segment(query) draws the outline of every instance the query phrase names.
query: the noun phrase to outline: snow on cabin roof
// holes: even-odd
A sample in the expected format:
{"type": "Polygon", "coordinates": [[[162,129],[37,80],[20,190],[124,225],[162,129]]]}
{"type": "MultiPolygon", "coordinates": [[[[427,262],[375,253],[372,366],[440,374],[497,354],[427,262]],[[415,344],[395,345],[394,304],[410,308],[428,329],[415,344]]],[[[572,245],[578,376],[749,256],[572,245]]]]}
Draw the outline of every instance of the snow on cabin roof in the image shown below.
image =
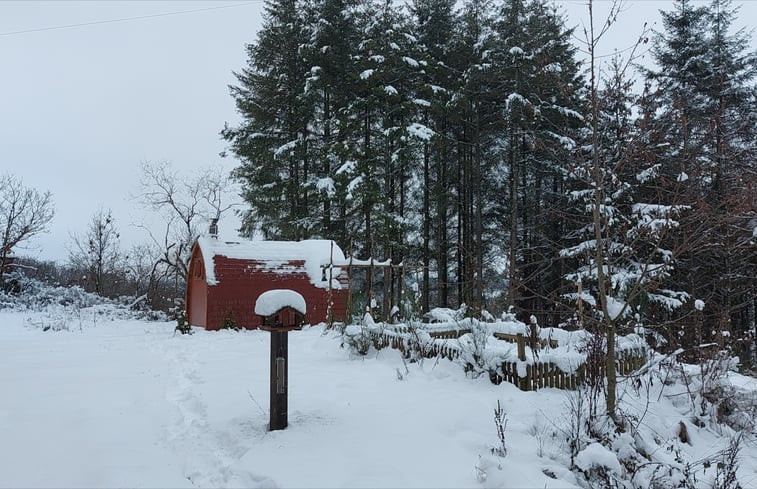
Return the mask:
{"type": "MultiPolygon", "coordinates": [[[[345,257],[340,247],[331,240],[275,241],[258,240],[254,241],[227,242],[207,237],[199,237],[198,243],[204,261],[207,283],[215,286],[218,282],[215,275],[214,256],[223,256],[231,259],[248,260],[265,262],[273,271],[279,266],[291,261],[304,261],[304,269],[313,285],[319,288],[328,288],[328,281],[322,281],[322,266],[329,264],[332,251],[331,246],[333,242],[333,263],[345,262],[345,257]]],[[[335,289],[342,288],[337,279],[341,269],[334,267],[332,274],[333,279],[331,287],[335,289]]]]}
{"type": "Polygon", "coordinates": [[[285,307],[290,307],[302,314],[306,314],[306,303],[304,297],[295,291],[288,289],[273,289],[260,294],[256,301],[254,310],[256,315],[265,316],[269,316],[274,314],[285,307]]]}

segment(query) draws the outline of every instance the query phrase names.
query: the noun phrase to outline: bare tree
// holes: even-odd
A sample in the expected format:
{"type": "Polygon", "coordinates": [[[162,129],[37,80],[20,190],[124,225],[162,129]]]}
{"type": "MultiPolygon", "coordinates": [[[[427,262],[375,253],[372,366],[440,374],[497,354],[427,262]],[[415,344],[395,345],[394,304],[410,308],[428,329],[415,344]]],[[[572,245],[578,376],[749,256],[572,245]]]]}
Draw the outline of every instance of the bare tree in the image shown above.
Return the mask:
{"type": "Polygon", "coordinates": [[[673,269],[681,247],[669,249],[669,231],[678,225],[677,219],[687,208],[675,193],[666,191],[664,178],[660,176],[657,155],[651,151],[658,136],[652,131],[642,129],[642,121],[634,121],[631,112],[632,101],[629,97],[631,81],[625,74],[634,61],[637,48],[646,40],[645,31],[630,49],[625,60],[615,55],[610,62],[610,69],[602,89],[601,58],[597,53],[598,42],[615,22],[622,9],[622,2],[616,0],[611,3],[608,15],[599,27],[595,26],[594,1],[588,0],[589,22],[584,31],[589,77],[586,123],[588,148],[571,172],[581,184],[569,195],[583,210],[580,227],[574,235],[582,237],[579,243],[560,252],[562,256],[576,259],[581,263],[576,272],[565,276],[572,282],[590,285],[579,295],[570,295],[591,305],[600,331],[606,337],[605,376],[607,382],[605,396],[607,415],[616,420],[616,335],[621,327],[630,326],[644,302],[669,311],[678,308],[689,298],[686,293],[663,287],[673,269]]]}
{"type": "Polygon", "coordinates": [[[34,189],[25,187],[21,179],[9,174],[0,176],[0,239],[0,279],[9,267],[9,260],[15,247],[32,237],[47,230],[48,225],[54,216],[54,209],[51,192],[41,193],[34,189]]]}
{"type": "Polygon", "coordinates": [[[226,190],[232,185],[229,178],[220,168],[209,168],[192,177],[182,176],[167,162],[143,163],[139,199],[144,206],[159,215],[163,222],[163,227],[159,236],[145,225],[140,225],[147,230],[153,243],[162,251],[158,263],[166,267],[166,276],[172,276],[179,282],[186,282],[191,247],[199,236],[203,227],[211,218],[220,219],[223,214],[235,205],[225,203],[226,190]]]}
{"type": "Polygon", "coordinates": [[[106,292],[105,283],[108,278],[115,280],[121,254],[119,240],[120,236],[116,229],[111,209],[106,210],[101,206],[92,216],[86,233],[82,235],[71,235],[72,246],[69,250],[69,262],[76,269],[86,271],[87,281],[95,293],[103,296],[107,292],[113,292],[117,288],[111,287],[106,292]]]}
{"type": "Polygon", "coordinates": [[[159,261],[161,254],[154,244],[150,243],[140,243],[132,246],[125,254],[123,258],[123,266],[128,279],[128,286],[129,294],[138,297],[151,293],[158,285],[162,277],[162,272],[159,261]]]}

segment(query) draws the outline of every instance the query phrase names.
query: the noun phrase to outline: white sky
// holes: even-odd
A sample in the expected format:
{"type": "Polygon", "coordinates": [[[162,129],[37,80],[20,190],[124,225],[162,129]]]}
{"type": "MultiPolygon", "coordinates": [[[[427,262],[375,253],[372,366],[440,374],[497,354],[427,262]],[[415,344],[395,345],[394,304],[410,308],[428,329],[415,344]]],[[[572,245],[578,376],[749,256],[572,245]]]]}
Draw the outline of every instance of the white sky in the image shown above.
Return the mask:
{"type": "MultiPolygon", "coordinates": [[[[66,260],[70,233],[81,233],[99,205],[112,209],[124,246],[148,240],[145,231],[130,224],[141,220],[143,213],[132,197],[137,191],[140,163],[147,161],[169,161],[178,169],[189,173],[214,164],[231,171],[238,162],[218,157],[225,145],[218,135],[225,122],[239,121],[227,85],[236,83],[231,70],[240,70],[246,63],[245,43],[253,42],[261,20],[262,0],[169,1],[5,1],[0,1],[0,169],[23,178],[25,185],[53,192],[57,212],[49,232],[32,240],[32,247],[18,252],[46,259],[66,260]],[[133,17],[159,15],[151,18],[22,33],[12,32],[133,17]],[[190,10],[200,10],[176,15],[160,15],[190,10]]],[[[644,22],[661,29],[658,9],[669,9],[673,2],[658,0],[627,1],[625,11],[606,39],[602,51],[627,48],[639,34],[644,22]]],[[[558,1],[567,11],[570,25],[578,25],[586,16],[585,0],[558,1]]],[[[737,26],[752,29],[757,18],[757,1],[744,1],[737,26]]],[[[221,237],[232,239],[239,220],[229,218],[221,222],[221,237]]],[[[610,2],[600,0],[595,6],[600,16],[610,2]]]]}

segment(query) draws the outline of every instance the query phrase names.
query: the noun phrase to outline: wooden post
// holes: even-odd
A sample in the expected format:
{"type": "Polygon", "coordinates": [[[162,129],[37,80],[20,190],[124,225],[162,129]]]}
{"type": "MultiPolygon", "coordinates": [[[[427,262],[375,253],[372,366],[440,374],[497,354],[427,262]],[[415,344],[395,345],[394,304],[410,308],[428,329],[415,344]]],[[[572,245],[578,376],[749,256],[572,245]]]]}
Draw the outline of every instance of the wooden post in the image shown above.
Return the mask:
{"type": "Polygon", "coordinates": [[[384,284],[384,295],[382,303],[383,314],[382,320],[387,324],[390,320],[390,314],[393,304],[393,274],[392,261],[393,259],[390,250],[389,259],[389,266],[383,267],[383,272],[382,276],[384,284]]]}
{"type": "Polygon", "coordinates": [[[523,334],[521,333],[517,333],[516,336],[517,341],[517,345],[518,359],[522,361],[526,361],[525,350],[525,339],[523,334]]]}
{"type": "Polygon", "coordinates": [[[347,274],[348,276],[347,304],[346,310],[347,316],[346,320],[348,324],[352,322],[352,304],[351,281],[352,270],[353,252],[353,242],[351,238],[350,243],[350,247],[349,249],[350,257],[347,274]]]}
{"type": "Polygon", "coordinates": [[[288,423],[287,417],[288,401],[288,331],[279,332],[273,331],[271,335],[270,364],[270,420],[269,431],[281,430],[287,427],[288,423]]]}
{"type": "Polygon", "coordinates": [[[402,317],[403,309],[404,290],[405,284],[405,280],[406,268],[404,264],[404,258],[402,265],[398,296],[398,306],[400,310],[400,317],[402,317]]]}
{"type": "Polygon", "coordinates": [[[546,364],[540,362],[537,364],[538,386],[540,389],[545,387],[546,373],[546,364]]]}
{"type": "Polygon", "coordinates": [[[330,251],[329,274],[328,294],[327,313],[327,329],[331,329],[333,325],[333,297],[332,293],[333,271],[333,254],[334,242],[332,239],[330,242],[330,251]]]}
{"type": "Polygon", "coordinates": [[[370,257],[369,276],[368,280],[369,284],[369,291],[368,302],[367,309],[373,317],[373,287],[374,269],[373,248],[373,244],[371,241],[370,252],[370,257]]]}

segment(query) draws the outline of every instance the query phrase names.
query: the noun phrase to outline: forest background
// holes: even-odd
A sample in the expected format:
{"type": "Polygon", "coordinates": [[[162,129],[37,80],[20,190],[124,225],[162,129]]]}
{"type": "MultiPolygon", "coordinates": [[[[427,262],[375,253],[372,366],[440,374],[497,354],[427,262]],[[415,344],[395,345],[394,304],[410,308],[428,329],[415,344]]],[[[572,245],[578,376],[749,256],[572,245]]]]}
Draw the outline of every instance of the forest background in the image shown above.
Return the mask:
{"type": "MultiPolygon", "coordinates": [[[[640,31],[640,47],[650,48],[657,68],[642,68],[633,48],[610,58],[595,55],[605,27],[571,30],[553,4],[542,1],[469,1],[456,8],[454,1],[417,1],[405,7],[385,2],[309,1],[269,1],[259,36],[247,47],[248,61],[231,90],[242,120],[223,129],[229,153],[242,162],[232,173],[245,201],[241,233],[271,239],[331,238],[356,257],[390,259],[414,270],[404,278],[415,292],[407,306],[420,314],[433,306],[458,307],[464,302],[472,314],[513,308],[519,316],[535,315],[542,324],[576,323],[579,302],[597,322],[610,318],[623,328],[654,324],[673,345],[688,340],[684,332],[695,323],[707,339],[722,341],[724,333],[754,342],[755,308],[755,53],[749,50],[749,33],[731,28],[737,11],[730,2],[717,0],[707,5],[680,0],[664,16],[659,32],[640,31]]],[[[168,164],[156,163],[142,167],[143,182],[134,199],[161,216],[164,225],[145,246],[120,250],[117,230],[108,208],[95,213],[86,232],[72,236],[68,265],[15,257],[6,241],[3,258],[14,256],[17,271],[111,295],[147,295],[153,307],[170,308],[182,297],[188,247],[213,215],[232,210],[217,190],[230,184],[227,174],[209,172],[193,178],[183,177],[168,164]]],[[[383,291],[384,315],[399,300],[401,273],[365,277],[383,291]]],[[[10,175],[2,188],[29,190],[10,175]]]]}

